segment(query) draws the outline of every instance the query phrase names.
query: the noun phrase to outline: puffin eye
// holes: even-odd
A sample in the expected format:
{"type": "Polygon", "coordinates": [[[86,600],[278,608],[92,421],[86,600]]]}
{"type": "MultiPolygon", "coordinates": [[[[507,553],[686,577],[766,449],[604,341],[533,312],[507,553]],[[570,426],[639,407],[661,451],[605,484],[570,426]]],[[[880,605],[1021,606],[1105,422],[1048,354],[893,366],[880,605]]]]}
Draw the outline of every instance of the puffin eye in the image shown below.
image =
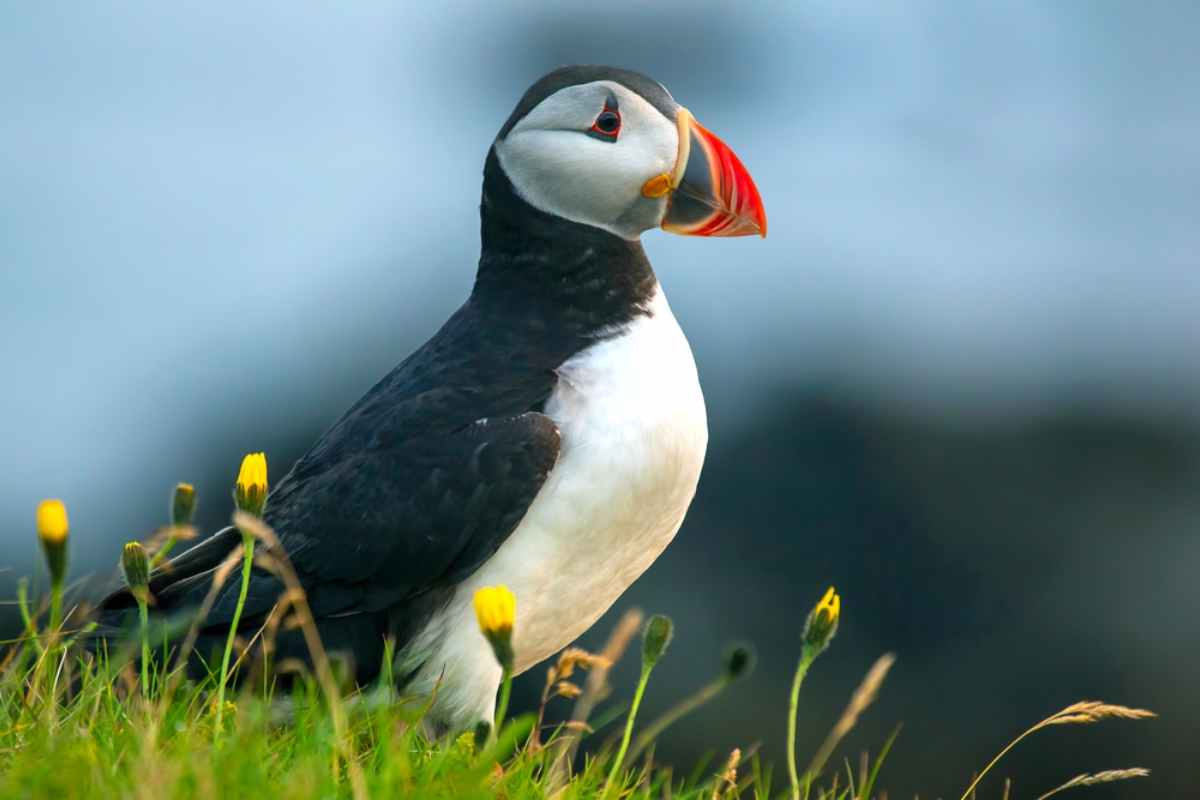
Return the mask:
{"type": "Polygon", "coordinates": [[[619,111],[606,105],[605,109],[598,115],[587,133],[595,138],[607,141],[615,141],[619,134],[621,126],[621,119],[619,111]]]}

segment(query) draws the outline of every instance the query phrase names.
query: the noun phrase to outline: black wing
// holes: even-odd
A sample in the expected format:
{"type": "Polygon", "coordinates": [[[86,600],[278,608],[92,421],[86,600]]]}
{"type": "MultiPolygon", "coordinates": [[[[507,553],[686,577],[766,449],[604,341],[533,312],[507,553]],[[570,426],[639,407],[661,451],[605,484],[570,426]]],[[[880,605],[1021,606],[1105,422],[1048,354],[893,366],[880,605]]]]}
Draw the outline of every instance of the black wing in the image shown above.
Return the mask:
{"type": "Polygon", "coordinates": [[[439,582],[453,582],[470,573],[492,555],[519,523],[557,460],[560,434],[552,421],[541,413],[529,412],[511,418],[478,421],[455,433],[415,438],[338,459],[332,467],[282,488],[268,515],[302,580],[307,583],[376,584],[402,596],[439,582]]]}
{"type": "MultiPolygon", "coordinates": [[[[271,497],[266,521],[274,527],[299,576],[317,616],[377,611],[438,586],[451,585],[475,570],[500,547],[520,522],[557,460],[560,434],[550,418],[532,411],[512,418],[479,421],[457,432],[411,440],[341,458],[324,470],[284,483],[271,497]]],[[[240,544],[238,533],[228,528],[179,556],[155,575],[150,586],[163,610],[198,605],[211,586],[212,570],[240,544]]],[[[284,591],[281,582],[271,573],[255,569],[243,613],[248,621],[270,609],[284,591]]],[[[227,624],[232,616],[240,583],[234,575],[225,583],[206,621],[210,625],[227,624]]],[[[120,592],[103,604],[114,612],[128,605],[120,592]]]]}

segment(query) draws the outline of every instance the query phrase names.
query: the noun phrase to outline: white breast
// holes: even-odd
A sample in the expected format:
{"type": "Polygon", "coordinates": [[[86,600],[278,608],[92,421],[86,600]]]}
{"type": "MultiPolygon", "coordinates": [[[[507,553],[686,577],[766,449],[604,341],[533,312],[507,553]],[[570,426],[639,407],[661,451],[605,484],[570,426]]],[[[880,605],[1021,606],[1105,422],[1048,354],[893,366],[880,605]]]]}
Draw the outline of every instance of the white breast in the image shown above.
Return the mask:
{"type": "Polygon", "coordinates": [[[443,674],[435,715],[452,724],[468,725],[489,715],[500,673],[474,620],[471,599],[477,587],[505,583],[517,597],[517,621],[513,635],[518,673],[562,649],[590,627],[657,557],[674,537],[693,497],[704,458],[708,437],[705,408],[690,348],[659,287],[650,307],[652,316],[638,318],[622,332],[577,354],[558,369],[559,383],[544,409],[562,431],[561,450],[556,466],[517,529],[493,557],[460,586],[453,601],[416,642],[416,649],[432,653],[414,688],[419,691],[443,674]]]}

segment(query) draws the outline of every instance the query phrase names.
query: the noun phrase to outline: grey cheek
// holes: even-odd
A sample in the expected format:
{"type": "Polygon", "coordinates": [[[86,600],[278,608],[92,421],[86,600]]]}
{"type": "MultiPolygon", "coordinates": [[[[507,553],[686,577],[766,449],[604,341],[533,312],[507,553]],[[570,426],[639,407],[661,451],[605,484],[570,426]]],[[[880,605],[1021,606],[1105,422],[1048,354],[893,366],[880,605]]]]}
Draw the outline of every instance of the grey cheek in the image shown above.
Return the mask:
{"type": "Polygon", "coordinates": [[[640,195],[614,222],[613,227],[623,231],[627,231],[630,236],[636,236],[643,232],[659,225],[666,209],[666,198],[648,198],[640,195]]]}

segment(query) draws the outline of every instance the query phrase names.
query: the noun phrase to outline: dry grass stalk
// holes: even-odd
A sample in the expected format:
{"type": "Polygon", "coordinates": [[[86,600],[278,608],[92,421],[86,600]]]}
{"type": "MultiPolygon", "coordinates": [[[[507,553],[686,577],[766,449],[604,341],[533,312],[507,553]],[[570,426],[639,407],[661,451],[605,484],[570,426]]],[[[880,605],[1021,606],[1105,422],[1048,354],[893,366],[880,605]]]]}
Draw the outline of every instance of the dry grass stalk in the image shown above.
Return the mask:
{"type": "Polygon", "coordinates": [[[977,785],[992,767],[1018,743],[1038,730],[1055,725],[1070,724],[1090,724],[1112,718],[1137,720],[1156,717],[1156,712],[1097,701],[1079,701],[1053,714],[1026,730],[1002,749],[975,778],[959,800],[965,800],[972,795],[977,785]]]}
{"type": "Polygon", "coordinates": [[[1036,800],[1044,800],[1067,789],[1083,786],[1087,786],[1141,777],[1147,777],[1151,773],[1148,769],[1137,767],[1128,769],[1108,770],[1090,774],[1086,773],[1075,776],[1063,784],[1039,796],[1036,800]]]}
{"type": "Polygon", "coordinates": [[[368,797],[364,775],[351,747],[344,710],[329,658],[321,639],[307,601],[307,596],[286,554],[274,532],[256,516],[239,511],[234,514],[233,522],[240,530],[253,536],[265,544],[273,566],[289,592],[291,601],[314,666],[317,678],[329,706],[339,749],[346,764],[354,799],[359,800],[368,797]]]}
{"type": "Polygon", "coordinates": [[[740,748],[734,748],[727,760],[723,771],[716,776],[716,780],[710,800],[720,800],[729,792],[733,792],[736,797],[737,785],[737,769],[742,757],[740,748]]]}
{"type": "Polygon", "coordinates": [[[200,625],[210,612],[220,590],[234,570],[241,563],[242,553],[239,545],[215,570],[210,587],[187,632],[176,658],[176,667],[167,685],[161,702],[164,708],[169,707],[179,683],[185,674],[188,660],[198,638],[200,625]]]}
{"type": "Polygon", "coordinates": [[[611,668],[611,662],[602,655],[597,655],[576,647],[570,647],[561,652],[555,663],[548,668],[546,681],[541,696],[536,721],[530,737],[528,746],[532,751],[541,748],[540,736],[546,708],[550,700],[560,696],[569,699],[578,699],[584,692],[579,686],[569,680],[577,669],[611,668]]]}
{"type": "Polygon", "coordinates": [[[617,663],[641,628],[644,614],[638,609],[630,609],[624,613],[599,655],[603,662],[594,666],[590,671],[582,693],[576,702],[570,718],[563,729],[573,731],[573,735],[561,735],[556,743],[558,751],[551,767],[553,778],[549,783],[552,795],[555,789],[564,787],[569,773],[569,766],[573,761],[587,726],[587,721],[596,705],[612,691],[607,679],[612,666],[617,663]]]}
{"type": "Polygon", "coordinates": [[[858,687],[854,692],[845,710],[814,756],[805,773],[810,781],[816,777],[843,738],[855,725],[861,715],[876,699],[880,688],[896,658],[893,653],[885,653],[871,667],[858,687]]]}

